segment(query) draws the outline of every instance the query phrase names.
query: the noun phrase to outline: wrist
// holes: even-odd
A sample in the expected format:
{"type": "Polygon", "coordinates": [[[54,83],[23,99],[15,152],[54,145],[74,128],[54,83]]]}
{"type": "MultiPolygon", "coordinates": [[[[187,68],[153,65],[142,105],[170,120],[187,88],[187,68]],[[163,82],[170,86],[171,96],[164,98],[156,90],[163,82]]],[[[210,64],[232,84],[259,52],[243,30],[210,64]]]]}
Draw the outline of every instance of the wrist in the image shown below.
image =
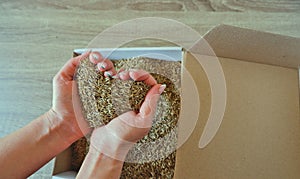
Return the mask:
{"type": "Polygon", "coordinates": [[[115,134],[106,127],[107,126],[102,126],[102,127],[95,129],[92,134],[91,138],[91,142],[90,149],[91,147],[91,152],[97,152],[119,161],[125,161],[126,156],[129,151],[133,146],[136,143],[128,141],[122,139],[115,134]]]}
{"type": "Polygon", "coordinates": [[[68,147],[69,146],[74,142],[83,136],[83,135],[78,126],[75,122],[75,124],[70,121],[72,120],[69,120],[65,119],[56,112],[51,108],[50,110],[45,113],[48,123],[49,132],[57,135],[60,139],[62,144],[67,146],[68,147]]]}
{"type": "Polygon", "coordinates": [[[101,152],[97,149],[92,146],[90,146],[89,151],[83,163],[77,176],[78,179],[81,178],[120,178],[121,173],[123,165],[123,162],[110,157],[101,152]]]}

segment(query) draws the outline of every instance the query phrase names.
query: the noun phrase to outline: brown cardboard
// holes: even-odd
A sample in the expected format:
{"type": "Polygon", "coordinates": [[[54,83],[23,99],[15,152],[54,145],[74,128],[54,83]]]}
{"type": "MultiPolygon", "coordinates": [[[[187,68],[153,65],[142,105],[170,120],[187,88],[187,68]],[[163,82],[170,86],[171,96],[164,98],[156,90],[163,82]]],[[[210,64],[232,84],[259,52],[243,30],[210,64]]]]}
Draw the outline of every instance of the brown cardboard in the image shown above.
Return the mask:
{"type": "MultiPolygon", "coordinates": [[[[299,76],[298,67],[300,63],[300,53],[296,51],[300,48],[300,43],[298,39],[227,26],[220,26],[211,31],[205,37],[214,50],[220,61],[225,75],[227,90],[227,101],[226,110],[221,127],[210,144],[203,149],[198,148],[198,143],[209,114],[211,100],[210,87],[205,72],[192,55],[188,54],[185,60],[184,65],[192,75],[198,88],[201,106],[199,118],[192,134],[184,144],[177,150],[177,156],[175,178],[225,178],[300,178],[300,141],[299,94],[299,76]]],[[[204,51],[194,49],[193,53],[198,52],[195,57],[204,58],[212,58],[204,55],[204,51]]],[[[182,88],[189,88],[183,84],[182,88]]],[[[182,133],[187,131],[178,131],[182,133]]]]}
{"type": "MultiPolygon", "coordinates": [[[[248,29],[225,25],[219,25],[207,33],[204,38],[212,48],[218,57],[222,57],[241,60],[285,67],[294,68],[298,68],[300,64],[300,55],[299,51],[300,47],[300,38],[297,38],[274,34],[248,29]]],[[[200,54],[204,54],[207,52],[199,50],[200,54]]]]}
{"type": "Polygon", "coordinates": [[[210,99],[210,88],[205,74],[201,68],[195,67],[197,65],[190,56],[186,62],[187,68],[191,70],[194,77],[198,77],[197,80],[201,102],[200,116],[196,126],[191,136],[182,147],[178,149],[177,153],[176,170],[175,178],[287,178],[298,178],[300,175],[300,140],[299,102],[297,70],[292,69],[228,59],[220,58],[221,63],[226,77],[228,98],[226,110],[222,124],[219,130],[211,143],[203,149],[198,148],[198,143],[209,113],[210,99]]]}
{"type": "Polygon", "coordinates": [[[71,162],[72,152],[71,148],[68,148],[65,150],[56,157],[54,166],[53,175],[59,174],[59,173],[71,170],[71,162]]]}
{"type": "MultiPolygon", "coordinates": [[[[203,178],[207,179],[214,178],[296,178],[300,178],[300,145],[299,84],[300,73],[298,69],[300,62],[300,39],[224,25],[220,25],[208,32],[204,37],[218,56],[225,75],[227,90],[227,98],[226,109],[222,123],[214,139],[204,148],[200,149],[198,145],[211,108],[211,91],[207,76],[201,66],[190,53],[187,52],[183,63],[193,78],[197,87],[200,101],[200,113],[194,129],[188,139],[177,151],[175,178],[203,178]]],[[[210,58],[211,53],[200,49],[190,49],[200,58],[210,58]]],[[[60,154],[56,160],[54,172],[65,171],[66,167],[62,169],[56,164],[65,161],[60,154]]],[[[188,86],[181,85],[188,90],[188,86]]]]}

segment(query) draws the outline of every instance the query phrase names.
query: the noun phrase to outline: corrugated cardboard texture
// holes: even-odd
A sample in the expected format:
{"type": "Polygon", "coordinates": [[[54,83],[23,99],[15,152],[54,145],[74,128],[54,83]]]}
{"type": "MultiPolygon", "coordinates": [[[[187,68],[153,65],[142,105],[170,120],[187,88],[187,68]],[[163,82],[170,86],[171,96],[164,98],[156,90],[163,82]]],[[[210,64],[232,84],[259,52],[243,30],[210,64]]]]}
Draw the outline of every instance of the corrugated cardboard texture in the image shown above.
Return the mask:
{"type": "Polygon", "coordinates": [[[194,131],[191,136],[183,146],[178,149],[175,174],[175,178],[201,178],[210,179],[215,178],[222,179],[273,178],[299,178],[300,174],[300,131],[299,108],[298,77],[298,70],[235,60],[230,59],[220,58],[221,63],[225,74],[228,98],[226,112],[221,126],[214,139],[205,149],[198,149],[198,143],[209,113],[210,99],[210,87],[203,69],[196,62],[190,55],[186,61],[186,66],[193,76],[196,82],[200,96],[201,104],[200,116],[194,131]]]}

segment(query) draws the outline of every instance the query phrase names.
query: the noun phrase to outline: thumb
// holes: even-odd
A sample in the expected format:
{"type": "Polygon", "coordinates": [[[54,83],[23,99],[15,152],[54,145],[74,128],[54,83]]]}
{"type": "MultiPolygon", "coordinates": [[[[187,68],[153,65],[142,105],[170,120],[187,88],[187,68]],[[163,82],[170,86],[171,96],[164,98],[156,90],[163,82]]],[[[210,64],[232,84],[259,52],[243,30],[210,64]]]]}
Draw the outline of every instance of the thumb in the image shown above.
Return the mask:
{"type": "Polygon", "coordinates": [[[156,84],[149,90],[145,98],[145,100],[142,105],[140,109],[139,116],[140,118],[141,116],[141,120],[152,120],[155,114],[158,101],[160,97],[160,94],[165,90],[166,86],[165,84],[161,85],[162,84],[156,84]]]}
{"type": "Polygon", "coordinates": [[[127,125],[136,128],[141,128],[139,129],[146,128],[151,128],[153,120],[156,110],[157,103],[160,97],[160,95],[164,90],[166,87],[165,85],[157,84],[152,87],[148,92],[138,114],[137,114],[132,111],[130,111],[121,115],[117,117],[118,120],[113,120],[109,123],[113,123],[119,120],[121,121],[127,125]]]}

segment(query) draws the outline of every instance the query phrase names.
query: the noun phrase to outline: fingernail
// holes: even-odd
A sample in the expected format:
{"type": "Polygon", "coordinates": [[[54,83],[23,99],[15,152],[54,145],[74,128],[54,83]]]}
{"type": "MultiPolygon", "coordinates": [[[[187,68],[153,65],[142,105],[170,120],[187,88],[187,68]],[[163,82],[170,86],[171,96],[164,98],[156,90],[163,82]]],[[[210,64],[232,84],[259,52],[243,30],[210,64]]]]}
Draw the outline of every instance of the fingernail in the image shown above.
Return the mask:
{"type": "Polygon", "coordinates": [[[104,71],[104,76],[108,77],[112,77],[111,73],[106,71],[105,73],[104,71]]]}
{"type": "Polygon", "coordinates": [[[105,69],[107,67],[102,63],[98,63],[98,67],[102,69],[105,69]]]}
{"type": "Polygon", "coordinates": [[[113,79],[116,79],[120,77],[117,75],[112,76],[113,79]]]}
{"type": "Polygon", "coordinates": [[[164,84],[162,84],[159,89],[158,92],[159,90],[159,94],[162,94],[164,91],[166,87],[166,85],[164,84]]]}
{"type": "Polygon", "coordinates": [[[92,54],[93,59],[97,61],[99,58],[100,57],[96,54],[92,54]]]}

